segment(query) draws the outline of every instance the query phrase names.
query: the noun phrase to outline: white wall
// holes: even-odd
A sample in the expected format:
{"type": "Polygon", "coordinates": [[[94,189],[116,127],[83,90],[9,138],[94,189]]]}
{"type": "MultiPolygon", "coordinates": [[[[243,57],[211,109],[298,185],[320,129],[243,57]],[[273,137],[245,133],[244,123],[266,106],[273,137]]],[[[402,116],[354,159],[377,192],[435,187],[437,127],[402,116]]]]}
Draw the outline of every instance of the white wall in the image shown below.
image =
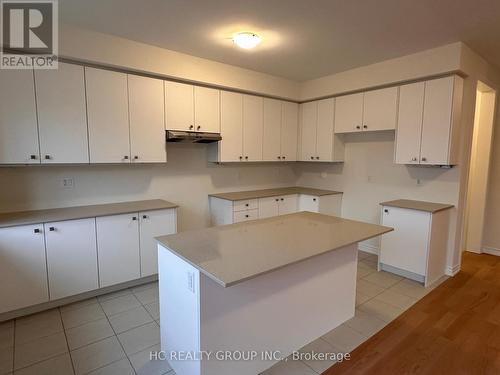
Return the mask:
{"type": "Polygon", "coordinates": [[[294,185],[296,177],[290,164],[274,164],[216,165],[207,162],[207,146],[186,144],[187,145],[168,145],[168,163],[163,165],[53,166],[0,168],[0,211],[5,212],[16,210],[70,206],[147,199],[161,198],[179,204],[179,230],[184,230],[203,227],[209,224],[208,205],[208,193],[294,185]],[[75,188],[71,190],[61,188],[61,180],[65,177],[73,177],[75,181],[75,188]]]}

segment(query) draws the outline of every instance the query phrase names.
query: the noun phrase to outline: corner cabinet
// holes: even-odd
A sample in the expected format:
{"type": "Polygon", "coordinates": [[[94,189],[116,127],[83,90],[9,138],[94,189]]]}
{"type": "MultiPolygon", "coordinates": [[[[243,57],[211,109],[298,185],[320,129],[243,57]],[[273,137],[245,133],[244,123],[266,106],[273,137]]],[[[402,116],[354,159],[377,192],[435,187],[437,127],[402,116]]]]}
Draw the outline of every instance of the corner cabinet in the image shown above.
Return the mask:
{"type": "Polygon", "coordinates": [[[321,100],[305,103],[300,106],[299,161],[321,162],[336,162],[344,160],[344,145],[341,139],[334,132],[335,98],[321,100]]]}
{"type": "Polygon", "coordinates": [[[463,91],[463,79],[457,75],[405,85],[401,86],[398,115],[398,126],[396,134],[395,163],[400,164],[435,165],[457,165],[459,156],[459,139],[463,91]]]}

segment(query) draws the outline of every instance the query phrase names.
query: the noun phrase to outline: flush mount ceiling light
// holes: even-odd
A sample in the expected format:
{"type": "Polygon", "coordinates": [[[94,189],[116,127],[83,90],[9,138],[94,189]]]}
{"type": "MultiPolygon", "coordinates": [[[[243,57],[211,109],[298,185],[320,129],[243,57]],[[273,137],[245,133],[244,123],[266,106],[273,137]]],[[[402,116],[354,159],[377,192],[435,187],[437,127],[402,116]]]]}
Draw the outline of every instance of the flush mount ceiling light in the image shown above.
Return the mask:
{"type": "Polygon", "coordinates": [[[256,47],[261,41],[261,37],[254,33],[250,32],[242,32],[235,34],[233,37],[233,42],[238,46],[241,48],[246,49],[252,49],[256,47]]]}

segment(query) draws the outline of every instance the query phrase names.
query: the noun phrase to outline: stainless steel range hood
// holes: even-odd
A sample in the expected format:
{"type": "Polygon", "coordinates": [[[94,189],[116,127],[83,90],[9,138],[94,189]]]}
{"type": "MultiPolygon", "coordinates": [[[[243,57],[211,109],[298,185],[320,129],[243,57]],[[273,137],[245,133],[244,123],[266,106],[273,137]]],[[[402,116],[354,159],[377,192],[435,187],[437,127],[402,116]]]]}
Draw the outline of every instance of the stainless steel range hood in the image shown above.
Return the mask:
{"type": "Polygon", "coordinates": [[[170,130],[166,130],[166,142],[173,142],[196,143],[211,143],[220,141],[222,138],[219,133],[195,132],[182,131],[170,130]]]}

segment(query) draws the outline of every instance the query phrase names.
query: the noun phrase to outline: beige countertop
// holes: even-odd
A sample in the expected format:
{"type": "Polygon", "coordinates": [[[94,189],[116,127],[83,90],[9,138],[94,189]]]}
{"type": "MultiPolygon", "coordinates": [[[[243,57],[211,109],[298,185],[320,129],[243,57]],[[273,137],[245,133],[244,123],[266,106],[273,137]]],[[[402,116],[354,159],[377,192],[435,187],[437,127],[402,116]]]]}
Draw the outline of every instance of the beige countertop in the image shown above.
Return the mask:
{"type": "Polygon", "coordinates": [[[0,228],[16,226],[61,221],[87,218],[139,212],[163,209],[174,208],[179,207],[175,204],[161,199],[149,200],[125,202],[105,204],[68,207],[60,208],[0,213],[0,228]]]}
{"type": "Polygon", "coordinates": [[[278,188],[258,190],[247,191],[231,192],[223,193],[209,194],[209,196],[232,201],[244,200],[251,199],[262,198],[285,195],[296,194],[303,194],[315,196],[322,196],[327,195],[342,194],[342,192],[327,190],[303,187],[286,187],[282,188],[278,188]]]}
{"type": "Polygon", "coordinates": [[[214,281],[225,287],[229,287],[255,277],[304,260],[392,231],[392,228],[344,219],[332,216],[309,212],[301,212],[263,219],[184,232],[177,234],[158,237],[159,243],[184,260],[188,262],[214,281]]]}
{"type": "Polygon", "coordinates": [[[396,200],[385,202],[380,203],[380,205],[385,206],[402,208],[423,211],[433,213],[437,212],[454,207],[454,205],[450,204],[437,203],[431,202],[413,200],[401,199],[400,200],[396,200]]]}

